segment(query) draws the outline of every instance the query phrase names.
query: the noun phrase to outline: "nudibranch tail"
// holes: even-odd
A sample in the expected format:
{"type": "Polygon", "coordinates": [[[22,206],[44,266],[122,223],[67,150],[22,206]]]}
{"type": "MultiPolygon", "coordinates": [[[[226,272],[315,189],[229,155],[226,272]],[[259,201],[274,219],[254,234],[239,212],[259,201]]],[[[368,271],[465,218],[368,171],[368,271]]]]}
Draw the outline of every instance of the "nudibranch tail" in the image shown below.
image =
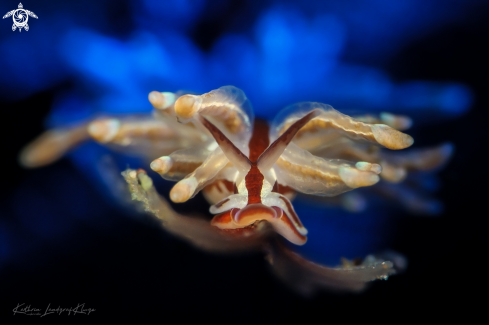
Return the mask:
{"type": "Polygon", "coordinates": [[[293,288],[306,295],[310,295],[321,287],[326,287],[337,291],[345,290],[359,292],[365,289],[369,282],[378,279],[386,279],[398,271],[402,271],[405,266],[405,259],[397,253],[384,253],[379,256],[369,255],[362,261],[355,263],[344,260],[343,264],[336,267],[327,267],[313,262],[304,258],[279,241],[273,241],[268,247],[268,259],[276,275],[286,282],[293,288]]]}

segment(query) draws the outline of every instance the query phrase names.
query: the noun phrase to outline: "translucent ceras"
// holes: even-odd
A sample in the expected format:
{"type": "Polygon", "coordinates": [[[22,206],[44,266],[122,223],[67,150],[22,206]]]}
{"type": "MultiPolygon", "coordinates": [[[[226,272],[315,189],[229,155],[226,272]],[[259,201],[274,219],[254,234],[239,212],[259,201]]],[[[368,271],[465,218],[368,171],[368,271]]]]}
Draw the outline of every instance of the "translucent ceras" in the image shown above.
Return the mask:
{"type": "Polygon", "coordinates": [[[389,169],[396,164],[371,150],[372,146],[384,147],[393,150],[405,149],[413,144],[412,137],[397,130],[409,127],[410,119],[385,113],[378,117],[349,117],[322,103],[308,102],[295,104],[281,111],[271,124],[255,118],[249,101],[241,90],[232,86],[226,86],[201,95],[152,91],[149,95],[149,100],[156,110],[145,116],[121,118],[100,118],[77,127],[55,129],[47,132],[24,149],[20,159],[24,166],[37,167],[54,161],[77,144],[91,138],[113,149],[146,158],[151,168],[165,179],[177,182],[170,192],[170,200],[179,203],[186,202],[201,191],[211,205],[210,212],[215,215],[211,221],[176,213],[156,191],[150,178],[144,170],[128,169],[122,173],[135,200],[141,201],[147,210],[163,221],[163,226],[169,231],[204,249],[212,251],[234,251],[264,248],[277,275],[303,292],[309,292],[320,286],[348,290],[361,290],[367,281],[382,278],[394,273],[394,264],[402,264],[398,255],[382,256],[369,256],[361,263],[352,263],[345,260],[342,266],[331,268],[308,261],[293,252],[282,242],[281,237],[298,246],[307,242],[307,230],[296,213],[291,202],[296,192],[310,195],[331,197],[357,188],[370,186],[379,182],[379,175],[386,178],[401,179],[399,170],[384,172],[381,167],[385,161],[389,169]],[[349,156],[360,159],[354,162],[340,159],[349,156]]]}

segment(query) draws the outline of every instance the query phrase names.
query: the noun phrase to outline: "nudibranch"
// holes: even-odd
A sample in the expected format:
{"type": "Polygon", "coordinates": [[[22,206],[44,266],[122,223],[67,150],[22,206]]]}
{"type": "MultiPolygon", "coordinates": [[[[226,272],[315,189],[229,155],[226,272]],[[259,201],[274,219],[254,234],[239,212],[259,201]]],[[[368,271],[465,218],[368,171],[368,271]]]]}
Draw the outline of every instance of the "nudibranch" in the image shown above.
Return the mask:
{"type": "MultiPolygon", "coordinates": [[[[414,143],[411,137],[383,124],[370,125],[353,119],[336,111],[330,106],[318,103],[301,103],[288,108],[274,123],[271,130],[265,121],[254,119],[244,94],[234,87],[223,87],[203,95],[183,95],[169,105],[168,96],[155,92],[150,94],[150,99],[154,106],[177,118],[181,123],[189,123],[209,134],[215,141],[203,146],[218,146],[212,151],[208,148],[209,154],[199,167],[189,172],[185,178],[177,183],[169,195],[174,202],[185,202],[203,188],[209,201],[214,204],[209,210],[216,215],[210,223],[223,230],[246,228],[261,220],[267,220],[278,233],[294,244],[303,245],[306,241],[307,231],[296,214],[286,194],[291,195],[294,190],[309,194],[333,196],[358,187],[373,185],[379,181],[381,165],[364,162],[351,163],[334,159],[327,160],[315,156],[290,142],[300,130],[316,133],[336,131],[348,138],[376,143],[392,149],[403,149],[414,143]]],[[[198,161],[199,157],[190,153],[183,155],[178,151],[168,156],[163,156],[151,162],[151,168],[165,178],[175,178],[175,170],[182,171],[188,163],[198,161]]]]}
{"type": "Polygon", "coordinates": [[[265,121],[254,117],[252,107],[244,92],[234,86],[226,86],[201,95],[152,91],[148,97],[155,110],[150,114],[139,116],[99,118],[75,127],[60,128],[46,132],[22,151],[20,161],[26,167],[37,167],[50,163],[81,142],[92,139],[112,149],[145,158],[151,169],[165,179],[177,182],[170,192],[169,198],[176,203],[185,203],[201,191],[211,205],[210,211],[214,216],[211,221],[179,214],[156,192],[151,179],[143,169],[128,169],[122,173],[135,200],[141,201],[147,210],[159,218],[166,229],[200,247],[212,251],[235,251],[260,248],[265,249],[277,275],[305,292],[321,286],[349,290],[361,290],[366,282],[393,274],[398,256],[368,256],[363,262],[355,263],[345,260],[342,266],[334,268],[319,265],[301,258],[279,240],[280,236],[293,244],[302,245],[307,241],[307,230],[294,210],[291,201],[297,193],[325,197],[332,197],[357,188],[372,186],[382,178],[393,183],[402,181],[408,170],[427,169],[437,166],[447,159],[447,150],[437,148],[421,155],[404,156],[398,159],[382,153],[379,147],[397,151],[413,145],[413,138],[400,131],[409,127],[411,121],[406,117],[384,113],[377,116],[359,116],[354,118],[340,113],[328,105],[314,102],[305,102],[292,105],[280,112],[270,125],[265,121]],[[344,158],[354,158],[353,162],[344,158]]]}

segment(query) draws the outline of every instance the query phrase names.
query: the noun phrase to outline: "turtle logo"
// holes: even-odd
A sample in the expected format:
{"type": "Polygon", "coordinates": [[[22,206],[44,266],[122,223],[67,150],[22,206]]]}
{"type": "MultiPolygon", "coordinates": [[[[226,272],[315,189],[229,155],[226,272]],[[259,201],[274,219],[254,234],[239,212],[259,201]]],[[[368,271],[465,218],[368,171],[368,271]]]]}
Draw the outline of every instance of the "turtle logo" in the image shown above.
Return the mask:
{"type": "Polygon", "coordinates": [[[28,21],[28,16],[30,16],[37,19],[38,17],[33,12],[23,9],[23,7],[22,3],[19,3],[18,8],[9,12],[3,16],[3,19],[13,16],[13,20],[14,24],[12,26],[12,31],[14,31],[18,28],[20,33],[23,27],[27,32],[29,29],[29,27],[27,23],[28,21]]]}

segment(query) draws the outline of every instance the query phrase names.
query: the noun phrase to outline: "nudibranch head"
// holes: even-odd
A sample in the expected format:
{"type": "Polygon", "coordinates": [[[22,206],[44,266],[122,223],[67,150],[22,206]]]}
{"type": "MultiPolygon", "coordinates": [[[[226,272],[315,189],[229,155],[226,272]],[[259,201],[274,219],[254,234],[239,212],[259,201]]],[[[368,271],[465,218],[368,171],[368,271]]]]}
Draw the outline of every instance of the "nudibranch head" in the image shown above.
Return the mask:
{"type": "Polygon", "coordinates": [[[275,231],[291,242],[297,245],[302,245],[306,243],[307,239],[306,235],[308,231],[300,224],[299,228],[280,207],[274,206],[268,206],[261,203],[247,204],[243,209],[234,208],[223,213],[219,214],[212,219],[211,224],[221,229],[234,229],[245,228],[253,225],[258,222],[265,220],[271,224],[275,231]]]}
{"type": "Polygon", "coordinates": [[[319,111],[313,110],[297,121],[267,148],[259,153],[258,159],[255,158],[257,150],[250,141],[250,158],[245,155],[216,127],[204,117],[200,116],[200,121],[211,133],[230,161],[242,171],[246,173],[237,188],[239,193],[232,198],[227,198],[210,208],[212,212],[226,211],[213,218],[212,224],[222,229],[234,229],[246,227],[263,220],[268,221],[278,233],[293,243],[301,246],[307,241],[307,232],[297,216],[289,200],[279,193],[272,193],[271,183],[263,176],[268,173],[300,128],[315,116],[319,115],[319,111]],[[246,196],[247,202],[243,207],[243,196],[246,196]]]}

